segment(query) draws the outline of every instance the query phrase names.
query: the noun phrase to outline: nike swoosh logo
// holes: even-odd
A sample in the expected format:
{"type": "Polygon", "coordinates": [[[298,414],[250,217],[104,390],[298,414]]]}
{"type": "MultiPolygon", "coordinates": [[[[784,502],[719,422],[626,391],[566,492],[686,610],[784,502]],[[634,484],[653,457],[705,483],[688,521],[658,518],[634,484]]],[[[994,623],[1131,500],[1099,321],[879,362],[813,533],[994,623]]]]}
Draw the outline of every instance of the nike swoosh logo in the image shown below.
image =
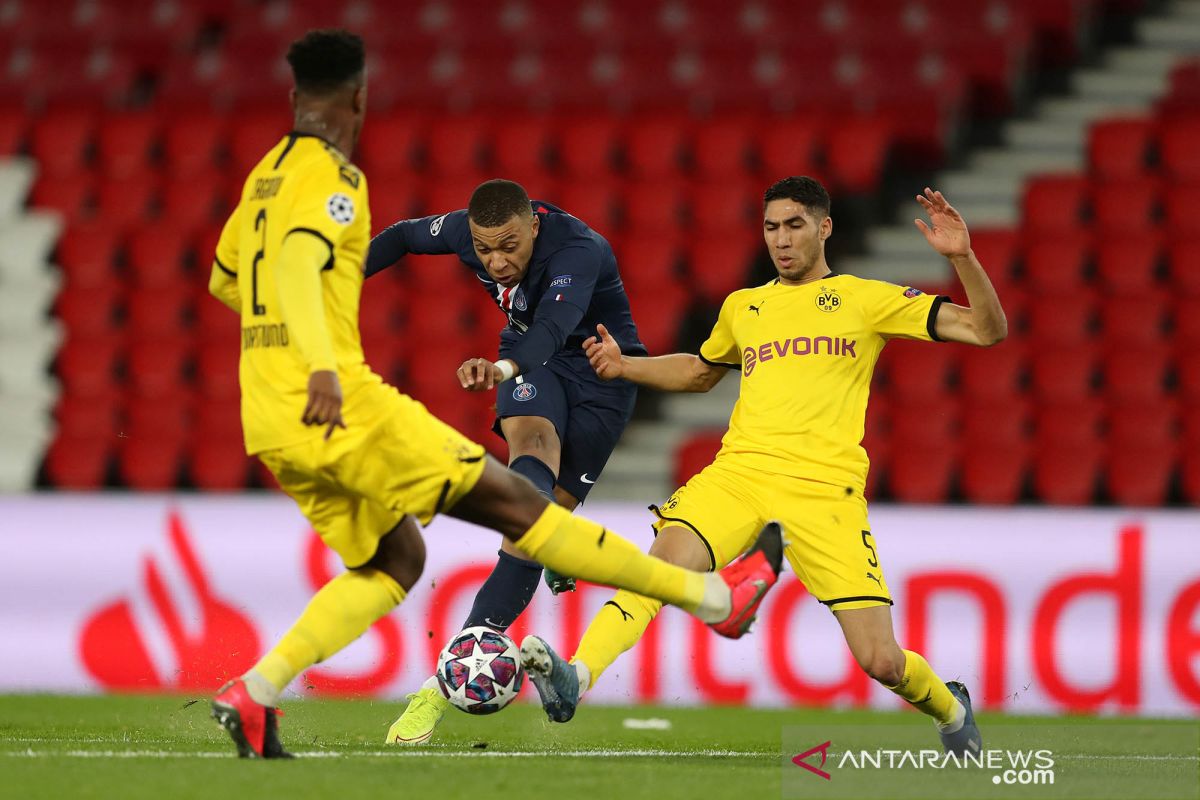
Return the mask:
{"type": "Polygon", "coordinates": [[[584,473],[580,478],[581,482],[588,484],[593,484],[597,481],[593,480],[589,480],[587,473],[584,473]]]}

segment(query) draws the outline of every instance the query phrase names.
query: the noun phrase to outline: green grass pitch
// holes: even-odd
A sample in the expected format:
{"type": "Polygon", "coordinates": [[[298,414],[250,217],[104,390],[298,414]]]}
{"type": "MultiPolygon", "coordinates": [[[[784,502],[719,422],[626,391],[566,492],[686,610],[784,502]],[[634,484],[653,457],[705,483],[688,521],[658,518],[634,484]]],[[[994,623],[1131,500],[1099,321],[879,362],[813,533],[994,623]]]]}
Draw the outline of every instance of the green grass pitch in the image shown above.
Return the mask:
{"type": "MultiPolygon", "coordinates": [[[[207,699],[168,695],[70,697],[45,695],[0,696],[0,797],[25,798],[280,798],[502,798],[730,799],[790,797],[782,783],[789,765],[780,745],[785,726],[857,726],[880,731],[888,741],[909,740],[913,749],[937,746],[931,725],[914,712],[837,712],[805,709],[753,710],[734,708],[621,708],[584,706],[570,725],[551,725],[537,706],[522,702],[492,717],[476,718],[450,711],[431,748],[403,749],[382,745],[383,734],[403,706],[403,702],[306,700],[286,703],[281,728],[285,744],[303,758],[285,762],[238,761],[228,740],[210,719],[207,699]],[[668,730],[629,730],[622,725],[626,717],[669,719],[668,730]]],[[[1158,737],[1140,734],[1137,720],[1088,719],[1084,735],[1060,743],[1060,749],[1083,759],[1088,783],[1062,782],[1053,790],[996,792],[995,797],[1075,797],[1090,784],[1098,794],[1122,785],[1123,797],[1163,796],[1146,781],[1171,775],[1194,793],[1196,721],[1155,722],[1158,737]]],[[[1046,721],[980,715],[988,747],[1007,739],[1019,743],[1022,731],[1046,721]]],[[[991,796],[978,775],[953,776],[968,782],[956,796],[991,796]]]]}

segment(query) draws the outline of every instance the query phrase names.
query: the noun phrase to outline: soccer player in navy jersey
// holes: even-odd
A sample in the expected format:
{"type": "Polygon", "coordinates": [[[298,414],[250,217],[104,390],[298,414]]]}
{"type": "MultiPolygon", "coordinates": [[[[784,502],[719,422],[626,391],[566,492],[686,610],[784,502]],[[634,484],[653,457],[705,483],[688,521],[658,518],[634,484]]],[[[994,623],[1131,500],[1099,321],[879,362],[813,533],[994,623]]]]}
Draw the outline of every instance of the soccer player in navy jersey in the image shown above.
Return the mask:
{"type": "MultiPolygon", "coordinates": [[[[531,201],[520,184],[498,178],[476,187],[466,209],[395,223],[372,239],[366,270],[368,277],[411,254],[452,254],[469,268],[509,322],[500,335],[499,359],[470,358],[458,368],[458,378],[465,391],[497,391],[497,430],[509,443],[509,468],[529,478],[544,496],[570,510],[582,503],[604,467],[633,411],[637,388],[627,380],[601,381],[580,345],[602,324],[627,353],[645,356],[610,244],[582,221],[546,202],[531,201]]],[[[530,603],[543,568],[504,541],[495,569],[480,589],[463,628],[484,625],[504,631],[530,603]]],[[[409,695],[410,705],[388,732],[389,743],[418,744],[428,741],[448,705],[431,677],[419,691],[409,695]]],[[[546,570],[546,579],[554,593],[575,588],[573,579],[546,570]]]]}

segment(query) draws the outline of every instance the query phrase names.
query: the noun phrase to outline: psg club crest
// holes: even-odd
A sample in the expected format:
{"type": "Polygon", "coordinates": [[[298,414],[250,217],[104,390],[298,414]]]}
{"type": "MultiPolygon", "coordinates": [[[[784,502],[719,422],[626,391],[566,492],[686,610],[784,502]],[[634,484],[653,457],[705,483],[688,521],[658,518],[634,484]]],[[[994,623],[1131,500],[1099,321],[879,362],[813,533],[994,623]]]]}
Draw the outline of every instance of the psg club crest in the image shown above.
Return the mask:
{"type": "Polygon", "coordinates": [[[515,291],[513,302],[513,306],[516,310],[521,311],[527,310],[527,301],[522,290],[518,287],[515,291]]]}
{"type": "Polygon", "coordinates": [[[521,383],[516,386],[513,391],[513,396],[514,400],[522,402],[533,399],[537,393],[536,387],[530,383],[521,383]]]}

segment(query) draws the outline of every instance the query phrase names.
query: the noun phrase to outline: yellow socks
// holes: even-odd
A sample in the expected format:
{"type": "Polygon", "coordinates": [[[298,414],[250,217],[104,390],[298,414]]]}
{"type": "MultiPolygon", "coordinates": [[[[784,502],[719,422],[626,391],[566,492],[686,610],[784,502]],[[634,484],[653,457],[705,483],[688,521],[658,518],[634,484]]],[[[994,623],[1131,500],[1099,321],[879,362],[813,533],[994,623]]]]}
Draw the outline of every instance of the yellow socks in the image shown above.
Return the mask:
{"type": "MultiPolygon", "coordinates": [[[[902,680],[897,686],[886,687],[924,713],[934,718],[940,727],[953,725],[962,707],[943,682],[934,672],[924,657],[914,651],[903,650],[905,657],[905,666],[902,680]]],[[[965,716],[965,709],[961,715],[965,716]]]]}
{"type": "Polygon", "coordinates": [[[662,607],[662,602],[620,589],[610,601],[606,602],[593,619],[580,642],[572,662],[580,662],[587,667],[590,677],[588,686],[581,688],[590,689],[599,677],[621,654],[630,649],[639,641],[648,626],[662,607]]]}
{"type": "Polygon", "coordinates": [[[537,521],[515,544],[524,552],[547,567],[566,575],[593,582],[625,589],[678,606],[708,621],[716,621],[728,614],[728,592],[721,593],[710,587],[705,574],[689,571],[644,554],[630,541],[585,518],[574,516],[560,506],[550,504],[537,521]],[[718,607],[722,601],[725,605],[723,615],[718,607]]]}
{"type": "Polygon", "coordinates": [[[388,613],[404,600],[407,592],[389,575],[371,567],[346,572],[332,579],[314,595],[300,617],[283,637],[244,677],[252,698],[265,705],[273,705],[279,694],[300,672],[338,652],[364,633],[374,622],[388,613]]]}

